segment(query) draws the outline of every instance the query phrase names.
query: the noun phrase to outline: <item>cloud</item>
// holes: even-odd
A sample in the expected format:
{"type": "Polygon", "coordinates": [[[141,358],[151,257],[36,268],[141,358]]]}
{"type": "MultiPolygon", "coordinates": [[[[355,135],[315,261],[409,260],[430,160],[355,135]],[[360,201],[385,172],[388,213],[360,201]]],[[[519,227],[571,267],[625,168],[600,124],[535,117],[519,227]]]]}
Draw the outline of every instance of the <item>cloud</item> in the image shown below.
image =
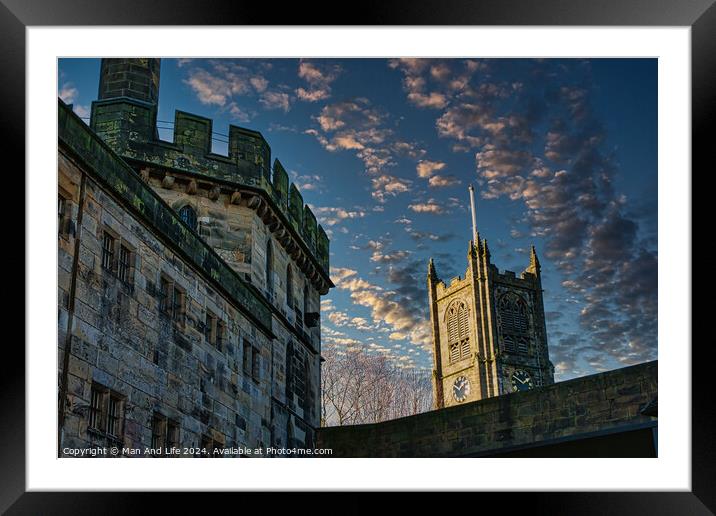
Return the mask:
{"type": "Polygon", "coordinates": [[[356,98],[325,105],[314,119],[318,127],[307,129],[305,133],[314,136],[323,147],[330,152],[351,151],[363,162],[366,174],[370,177],[371,195],[380,203],[385,203],[387,199],[408,191],[411,186],[411,181],[388,172],[397,165],[398,157],[408,157],[417,160],[426,153],[417,144],[396,138],[394,128],[390,124],[391,119],[390,115],[373,107],[368,99],[356,98]]]}
{"type": "Polygon", "coordinates": [[[302,87],[296,88],[296,94],[299,100],[310,102],[315,102],[329,98],[331,95],[331,85],[338,77],[343,69],[338,65],[331,65],[319,64],[307,61],[300,61],[298,69],[298,76],[309,84],[308,89],[302,87]]]}
{"type": "Polygon", "coordinates": [[[417,163],[416,169],[418,176],[422,178],[428,178],[434,174],[434,172],[444,169],[446,167],[446,163],[427,160],[422,160],[417,163]]]}
{"type": "Polygon", "coordinates": [[[353,275],[331,275],[338,289],[349,292],[351,300],[355,304],[369,309],[374,325],[389,327],[392,333],[398,333],[416,346],[430,346],[430,334],[428,321],[422,316],[410,309],[411,299],[394,290],[385,290],[380,287],[353,275]]]}
{"type": "Polygon", "coordinates": [[[330,97],[330,90],[319,89],[307,90],[302,87],[296,88],[296,94],[298,99],[304,101],[311,102],[315,102],[326,99],[330,97]]]}
{"type": "Polygon", "coordinates": [[[395,196],[409,191],[411,186],[411,181],[386,174],[370,179],[373,189],[372,196],[381,203],[385,201],[387,197],[395,196]]]}
{"type": "Polygon", "coordinates": [[[72,83],[66,82],[62,86],[58,92],[60,99],[67,104],[71,104],[75,102],[75,101],[79,95],[79,91],[72,83]]]}
{"type": "Polygon", "coordinates": [[[321,224],[327,226],[334,226],[347,219],[356,219],[365,217],[366,211],[359,209],[348,210],[341,207],[316,207],[310,206],[312,210],[321,224]]]}
{"type": "Polygon", "coordinates": [[[414,212],[419,213],[444,214],[445,208],[434,199],[431,199],[426,202],[420,203],[409,204],[408,208],[414,212]]]}
{"type": "Polygon", "coordinates": [[[271,91],[266,91],[261,96],[259,102],[267,109],[280,109],[287,113],[290,109],[290,96],[286,93],[271,91]]]}
{"type": "Polygon", "coordinates": [[[64,82],[58,92],[58,97],[67,104],[72,104],[73,110],[78,116],[84,119],[85,123],[89,123],[90,109],[88,105],[80,105],[76,103],[79,96],[79,90],[70,82],[64,82]]]}
{"type": "Polygon", "coordinates": [[[232,119],[248,123],[254,114],[244,106],[247,98],[257,98],[260,105],[269,110],[279,109],[288,112],[291,104],[291,96],[285,92],[286,86],[278,85],[273,88],[265,73],[271,67],[254,60],[234,60],[220,59],[201,60],[193,59],[182,63],[180,67],[186,72],[183,81],[191,90],[202,104],[221,108],[230,114],[232,119]]]}
{"type": "Polygon", "coordinates": [[[412,92],[408,94],[408,100],[419,107],[439,109],[445,107],[447,104],[447,98],[443,94],[435,92],[430,92],[429,94],[425,94],[416,92],[412,92]]]}
{"type": "Polygon", "coordinates": [[[430,177],[428,183],[430,187],[435,188],[439,188],[455,186],[461,184],[462,182],[454,176],[450,175],[448,176],[434,175],[436,176],[430,177]]]}

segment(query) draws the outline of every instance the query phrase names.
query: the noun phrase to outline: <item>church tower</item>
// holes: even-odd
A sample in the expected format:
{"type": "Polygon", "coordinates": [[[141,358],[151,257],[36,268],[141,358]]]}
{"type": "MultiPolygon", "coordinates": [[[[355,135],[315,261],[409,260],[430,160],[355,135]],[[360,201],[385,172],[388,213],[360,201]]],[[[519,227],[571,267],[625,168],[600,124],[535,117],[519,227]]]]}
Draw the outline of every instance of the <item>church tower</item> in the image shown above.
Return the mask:
{"type": "Polygon", "coordinates": [[[473,238],[468,245],[467,260],[468,264],[464,277],[455,277],[447,284],[439,278],[433,259],[429,261],[427,278],[434,359],[433,382],[434,404],[438,408],[553,384],[554,368],[549,359],[542,292],[540,264],[534,246],[531,246],[529,266],[517,277],[513,271],[501,272],[492,264],[487,239],[481,240],[476,227],[473,189],[470,185],[473,229],[473,238]]]}

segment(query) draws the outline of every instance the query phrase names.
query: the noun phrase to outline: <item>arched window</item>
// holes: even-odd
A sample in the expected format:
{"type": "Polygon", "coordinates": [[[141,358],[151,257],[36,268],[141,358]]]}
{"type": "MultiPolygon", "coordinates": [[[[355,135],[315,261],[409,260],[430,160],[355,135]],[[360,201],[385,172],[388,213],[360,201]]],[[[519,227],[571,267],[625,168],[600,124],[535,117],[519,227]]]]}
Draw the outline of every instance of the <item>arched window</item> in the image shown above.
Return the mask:
{"type": "Polygon", "coordinates": [[[452,304],[447,310],[446,317],[449,351],[450,362],[455,362],[469,357],[470,353],[470,339],[469,310],[464,302],[460,301],[452,304]]]}
{"type": "Polygon", "coordinates": [[[274,289],[273,282],[273,253],[272,246],[270,238],[267,240],[266,251],[266,261],[265,266],[266,286],[267,290],[270,300],[273,296],[274,289]]]}
{"type": "Polygon", "coordinates": [[[292,309],[294,305],[293,284],[293,275],[290,263],[287,267],[286,278],[286,299],[287,305],[292,309]]]}
{"type": "Polygon", "coordinates": [[[179,214],[180,218],[191,228],[195,231],[197,230],[197,216],[195,211],[190,205],[185,205],[180,209],[179,214]]]}
{"type": "Polygon", "coordinates": [[[525,302],[521,297],[514,294],[506,294],[500,300],[499,305],[501,328],[503,334],[524,334],[528,332],[529,326],[529,321],[527,311],[527,306],[525,302]]]}

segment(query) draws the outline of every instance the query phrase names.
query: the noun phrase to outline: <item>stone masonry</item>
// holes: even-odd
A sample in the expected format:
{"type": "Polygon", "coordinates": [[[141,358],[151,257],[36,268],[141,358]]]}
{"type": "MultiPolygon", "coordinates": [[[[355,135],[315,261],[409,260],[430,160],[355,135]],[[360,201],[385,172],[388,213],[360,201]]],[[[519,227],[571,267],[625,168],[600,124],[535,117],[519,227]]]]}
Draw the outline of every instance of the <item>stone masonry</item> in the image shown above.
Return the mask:
{"type": "Polygon", "coordinates": [[[320,296],[333,286],[328,275],[328,239],[277,159],[270,169],[270,150],[259,132],[233,127],[229,158],[210,153],[210,120],[177,111],[174,143],[159,141],[155,130],[160,61],[155,59],[103,59],[99,101],[93,104],[90,129],[60,102],[58,176],[59,325],[60,447],[121,445],[137,448],[163,443],[186,448],[278,447],[313,446],[319,421],[320,355],[320,296]]]}
{"type": "Polygon", "coordinates": [[[579,378],[527,391],[489,398],[376,424],[321,428],[319,432],[319,446],[333,449],[331,457],[432,457],[489,456],[517,448],[532,447],[570,440],[575,441],[599,434],[616,434],[643,428],[656,430],[656,418],[646,408],[654,405],[657,397],[657,362],[653,361],[612,371],[579,378]]]}

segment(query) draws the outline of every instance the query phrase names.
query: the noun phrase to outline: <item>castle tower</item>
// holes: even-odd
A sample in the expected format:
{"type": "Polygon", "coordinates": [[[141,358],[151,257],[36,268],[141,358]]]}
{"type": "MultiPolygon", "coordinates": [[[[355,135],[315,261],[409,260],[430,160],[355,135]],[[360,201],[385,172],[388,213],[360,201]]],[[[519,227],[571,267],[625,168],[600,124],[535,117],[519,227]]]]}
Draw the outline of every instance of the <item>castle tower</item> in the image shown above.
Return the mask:
{"type": "Polygon", "coordinates": [[[126,97],[156,105],[158,101],[160,70],[160,58],[114,58],[112,59],[102,59],[101,64],[98,99],[102,100],[110,98],[126,97]]]}
{"type": "Polygon", "coordinates": [[[156,126],[159,94],[160,59],[152,58],[114,58],[101,60],[98,100],[92,103],[90,127],[120,155],[131,153],[129,140],[142,141],[159,140],[156,126]]]}
{"type": "MultiPolygon", "coordinates": [[[[228,426],[230,435],[243,435],[251,448],[269,444],[312,447],[316,430],[320,425],[320,369],[321,365],[320,298],[334,286],[330,279],[329,238],[279,160],[271,160],[271,148],[260,132],[229,124],[226,155],[212,152],[213,120],[183,111],[175,111],[172,140],[158,138],[156,126],[159,91],[160,59],[145,58],[102,59],[98,100],[92,103],[90,127],[134,172],[141,182],[179,216],[154,219],[153,224],[179,235],[174,244],[185,245],[184,238],[197,237],[211,249],[210,253],[186,244],[177,255],[203,252],[200,262],[210,275],[216,274],[215,262],[220,261],[230,268],[243,288],[230,292],[237,306],[252,314],[267,309],[271,338],[263,339],[258,325],[239,326],[213,291],[202,292],[186,284],[184,290],[188,309],[185,341],[208,352],[205,356],[223,359],[222,373],[242,383],[244,388],[221,381],[222,395],[246,413],[256,411],[250,422],[237,416],[228,426]]],[[[167,285],[177,268],[160,263],[148,265],[153,285],[167,285]]],[[[218,370],[208,366],[190,378],[199,390],[215,385],[218,370]]],[[[131,200],[133,208],[141,213],[159,202],[144,189],[131,200]]]]}
{"type": "Polygon", "coordinates": [[[535,248],[531,248],[529,266],[517,277],[513,271],[500,272],[492,263],[487,239],[481,240],[475,224],[474,199],[471,192],[474,242],[470,240],[467,256],[468,266],[464,276],[454,278],[447,284],[439,278],[433,260],[429,262],[427,278],[434,358],[433,387],[435,407],[439,408],[533,388],[553,383],[553,366],[549,360],[541,282],[541,271],[535,248]]]}

